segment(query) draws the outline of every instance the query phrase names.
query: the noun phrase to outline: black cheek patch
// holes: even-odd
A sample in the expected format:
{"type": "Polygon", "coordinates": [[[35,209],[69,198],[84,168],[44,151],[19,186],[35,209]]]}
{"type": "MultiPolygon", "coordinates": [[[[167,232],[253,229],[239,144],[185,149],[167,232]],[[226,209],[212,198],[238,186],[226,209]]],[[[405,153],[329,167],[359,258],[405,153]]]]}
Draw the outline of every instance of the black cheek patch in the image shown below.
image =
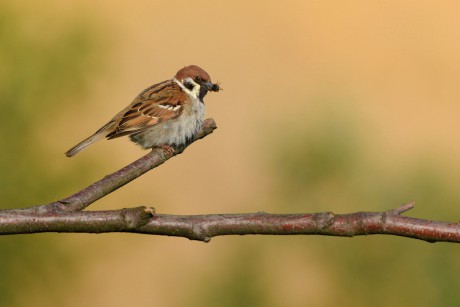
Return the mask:
{"type": "Polygon", "coordinates": [[[190,82],[185,82],[184,85],[187,89],[191,91],[193,90],[195,85],[190,82]]]}

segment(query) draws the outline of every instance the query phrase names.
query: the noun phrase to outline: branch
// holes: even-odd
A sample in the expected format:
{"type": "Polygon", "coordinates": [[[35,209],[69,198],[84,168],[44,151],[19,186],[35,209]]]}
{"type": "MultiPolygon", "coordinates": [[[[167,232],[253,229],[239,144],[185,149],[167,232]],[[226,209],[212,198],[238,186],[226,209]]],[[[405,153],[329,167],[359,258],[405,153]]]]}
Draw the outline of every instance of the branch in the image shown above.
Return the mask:
{"type": "Polygon", "coordinates": [[[411,203],[386,212],[360,212],[345,214],[335,214],[330,212],[293,214],[271,214],[265,213],[231,214],[193,215],[188,216],[155,214],[153,208],[141,207],[120,210],[102,211],[84,211],[37,214],[33,216],[20,210],[0,212],[0,234],[23,234],[28,233],[51,232],[104,233],[113,232],[123,232],[182,237],[207,242],[214,236],[259,234],[264,235],[321,235],[351,237],[355,236],[379,234],[392,235],[418,239],[430,242],[460,242],[460,225],[456,223],[439,222],[402,216],[400,214],[414,207],[411,203]]]}
{"type": "MultiPolygon", "coordinates": [[[[345,214],[335,214],[331,212],[295,214],[274,214],[262,213],[193,215],[189,216],[156,214],[153,208],[141,207],[104,211],[82,211],[92,203],[119,188],[185,150],[189,145],[171,151],[161,148],[156,148],[140,159],[70,196],[52,203],[28,208],[13,210],[0,210],[0,235],[50,232],[89,233],[125,232],[182,237],[207,242],[214,236],[255,234],[270,235],[321,235],[350,237],[363,235],[380,234],[400,236],[432,242],[460,242],[460,224],[427,220],[401,216],[401,214],[413,208],[413,202],[385,212],[360,212],[345,214]]],[[[192,143],[212,133],[217,126],[212,119],[207,119],[192,143]]]]}
{"type": "Polygon", "coordinates": [[[153,148],[151,152],[136,161],[109,175],[74,194],[61,200],[48,204],[31,208],[31,210],[40,212],[77,211],[81,211],[97,200],[109,194],[152,169],[157,167],[176,155],[180,154],[192,143],[212,133],[217,127],[213,119],[206,119],[197,135],[191,143],[180,148],[175,148],[174,153],[162,148],[153,148]]]}

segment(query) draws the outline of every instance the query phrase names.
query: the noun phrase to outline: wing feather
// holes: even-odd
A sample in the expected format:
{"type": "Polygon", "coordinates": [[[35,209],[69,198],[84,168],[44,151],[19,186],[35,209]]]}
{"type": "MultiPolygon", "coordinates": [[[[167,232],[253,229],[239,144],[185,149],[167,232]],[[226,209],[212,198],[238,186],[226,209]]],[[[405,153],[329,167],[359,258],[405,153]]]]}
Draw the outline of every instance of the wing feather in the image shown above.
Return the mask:
{"type": "Polygon", "coordinates": [[[147,89],[143,92],[126,108],[115,117],[120,119],[115,130],[106,136],[110,139],[141,132],[153,126],[168,120],[176,118],[182,113],[184,103],[188,97],[176,83],[171,80],[158,84],[147,89]]]}

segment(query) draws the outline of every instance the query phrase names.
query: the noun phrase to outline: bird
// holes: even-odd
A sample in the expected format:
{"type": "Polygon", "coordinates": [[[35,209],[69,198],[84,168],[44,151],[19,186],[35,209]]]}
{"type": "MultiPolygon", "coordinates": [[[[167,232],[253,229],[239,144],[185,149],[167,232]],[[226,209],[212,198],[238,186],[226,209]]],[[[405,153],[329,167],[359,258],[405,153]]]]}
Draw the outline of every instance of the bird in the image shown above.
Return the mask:
{"type": "Polygon", "coordinates": [[[209,91],[216,92],[222,90],[218,83],[212,83],[209,74],[199,66],[190,65],[184,67],[177,72],[173,78],[153,85],[140,92],[132,102],[92,135],[80,142],[65,153],[66,157],[72,157],[90,145],[104,138],[112,139],[128,135],[132,141],[144,149],[156,147],[162,147],[174,153],[173,147],[185,145],[191,142],[203,123],[205,112],[204,98],[209,91]]]}

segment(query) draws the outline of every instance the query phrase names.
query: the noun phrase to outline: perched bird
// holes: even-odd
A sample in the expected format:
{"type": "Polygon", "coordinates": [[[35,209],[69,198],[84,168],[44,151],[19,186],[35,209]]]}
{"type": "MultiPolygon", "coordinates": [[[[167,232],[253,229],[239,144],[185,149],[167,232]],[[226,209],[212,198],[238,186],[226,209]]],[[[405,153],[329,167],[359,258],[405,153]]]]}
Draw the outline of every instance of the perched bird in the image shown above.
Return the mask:
{"type": "Polygon", "coordinates": [[[190,65],[179,70],[174,78],[151,86],[143,91],[124,109],[116,115],[106,124],[89,137],[72,148],[65,153],[66,157],[71,157],[95,142],[104,138],[111,139],[128,135],[133,142],[145,149],[155,147],[163,147],[169,150],[174,150],[169,146],[179,146],[189,143],[198,131],[204,119],[205,107],[203,100],[208,91],[217,92],[221,89],[217,83],[212,83],[209,74],[198,66],[190,65]]]}

